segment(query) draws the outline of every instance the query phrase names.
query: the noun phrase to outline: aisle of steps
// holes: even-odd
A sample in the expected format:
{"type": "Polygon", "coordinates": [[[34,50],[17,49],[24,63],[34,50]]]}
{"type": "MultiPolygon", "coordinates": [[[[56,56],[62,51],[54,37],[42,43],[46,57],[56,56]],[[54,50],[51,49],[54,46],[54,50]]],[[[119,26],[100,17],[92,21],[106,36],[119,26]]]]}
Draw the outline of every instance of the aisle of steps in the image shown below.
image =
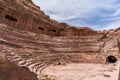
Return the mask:
{"type": "Polygon", "coordinates": [[[6,57],[9,61],[13,62],[19,66],[26,67],[32,72],[36,74],[37,74],[37,78],[40,79],[41,72],[42,70],[50,65],[49,62],[41,62],[38,60],[34,58],[35,59],[30,59],[26,60],[22,58],[20,58],[22,57],[18,55],[13,52],[8,51],[4,50],[1,50],[1,53],[6,55],[6,57]]]}

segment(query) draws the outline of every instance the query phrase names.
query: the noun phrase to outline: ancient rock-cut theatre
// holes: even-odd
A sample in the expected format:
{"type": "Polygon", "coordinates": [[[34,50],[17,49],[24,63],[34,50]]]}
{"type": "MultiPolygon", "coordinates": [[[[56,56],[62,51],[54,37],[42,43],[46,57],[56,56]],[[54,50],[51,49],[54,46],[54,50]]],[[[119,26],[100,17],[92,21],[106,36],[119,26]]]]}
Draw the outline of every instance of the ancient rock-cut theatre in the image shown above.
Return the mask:
{"type": "MultiPolygon", "coordinates": [[[[26,78],[26,79],[19,77],[11,78],[14,76],[10,75],[8,76],[9,80],[36,80],[41,78],[41,74],[44,69],[52,65],[65,65],[71,63],[90,63],[97,64],[114,63],[118,61],[120,49],[120,36],[119,38],[120,28],[103,31],[96,31],[86,27],[74,27],[69,25],[65,23],[60,23],[56,21],[51,19],[48,15],[44,14],[44,12],[30,0],[0,0],[0,75],[2,74],[4,76],[1,72],[3,71],[4,72],[5,71],[1,69],[5,69],[7,70],[11,68],[16,66],[20,68],[20,69],[29,74],[34,77],[32,78],[26,78]],[[15,66],[10,67],[8,64],[14,64],[15,66]],[[37,78],[36,79],[34,74],[36,74],[37,78]],[[8,65],[6,68],[4,65],[8,65]],[[25,71],[28,71],[29,68],[30,72],[25,71]]],[[[8,80],[5,78],[1,78],[1,75],[0,77],[1,80],[8,80]]],[[[59,79],[62,80],[66,80],[64,79],[59,79]]],[[[13,71],[13,75],[15,74],[13,71]]]]}

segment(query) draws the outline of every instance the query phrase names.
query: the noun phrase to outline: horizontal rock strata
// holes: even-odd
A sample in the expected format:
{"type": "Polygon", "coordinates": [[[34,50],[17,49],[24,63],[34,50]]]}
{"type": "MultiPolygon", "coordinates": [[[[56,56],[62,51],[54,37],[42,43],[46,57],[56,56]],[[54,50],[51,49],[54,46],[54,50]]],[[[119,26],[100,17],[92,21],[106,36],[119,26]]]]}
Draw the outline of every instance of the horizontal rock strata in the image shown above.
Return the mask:
{"type": "Polygon", "coordinates": [[[1,55],[5,55],[4,58],[18,66],[25,67],[29,69],[33,73],[37,74],[37,78],[40,79],[41,77],[41,71],[47,67],[53,65],[65,65],[68,63],[105,63],[106,61],[107,56],[111,55],[116,57],[117,58],[119,57],[118,53],[120,52],[120,41],[119,32],[120,32],[119,28],[115,30],[101,31],[103,32],[93,30],[89,28],[85,27],[77,28],[67,25],[69,24],[63,23],[58,23],[57,21],[53,20],[50,19],[49,16],[45,15],[43,11],[40,10],[40,8],[32,3],[31,0],[0,0],[0,53],[1,55]]]}

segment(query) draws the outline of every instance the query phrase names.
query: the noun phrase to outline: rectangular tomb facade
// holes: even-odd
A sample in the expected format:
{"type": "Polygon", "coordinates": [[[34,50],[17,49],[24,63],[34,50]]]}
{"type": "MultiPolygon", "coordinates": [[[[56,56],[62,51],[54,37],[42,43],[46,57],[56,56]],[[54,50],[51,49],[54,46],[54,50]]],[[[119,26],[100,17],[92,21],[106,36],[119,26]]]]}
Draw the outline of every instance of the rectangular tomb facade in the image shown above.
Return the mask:
{"type": "Polygon", "coordinates": [[[59,34],[60,30],[60,29],[48,22],[44,21],[40,18],[38,18],[33,15],[29,13],[23,12],[21,12],[12,8],[6,7],[8,6],[0,5],[0,22],[2,22],[14,27],[25,30],[30,30],[28,31],[36,32],[41,34],[54,35],[54,36],[59,34]]]}

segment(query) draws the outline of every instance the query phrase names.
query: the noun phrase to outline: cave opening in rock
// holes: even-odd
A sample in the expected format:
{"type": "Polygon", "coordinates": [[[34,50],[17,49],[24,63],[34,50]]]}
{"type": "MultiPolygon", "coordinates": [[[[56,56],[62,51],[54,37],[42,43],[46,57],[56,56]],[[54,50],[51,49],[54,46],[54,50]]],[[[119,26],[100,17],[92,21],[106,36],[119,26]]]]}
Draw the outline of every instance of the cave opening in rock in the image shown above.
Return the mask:
{"type": "Polygon", "coordinates": [[[11,21],[17,22],[18,20],[16,18],[9,15],[6,15],[5,18],[11,21]]]}
{"type": "Polygon", "coordinates": [[[106,58],[108,63],[115,63],[117,60],[118,59],[114,56],[111,55],[106,58]]]}
{"type": "Polygon", "coordinates": [[[40,27],[37,28],[40,30],[44,30],[44,28],[40,27]]]}
{"type": "Polygon", "coordinates": [[[52,32],[56,32],[56,30],[51,30],[52,32]]]}

